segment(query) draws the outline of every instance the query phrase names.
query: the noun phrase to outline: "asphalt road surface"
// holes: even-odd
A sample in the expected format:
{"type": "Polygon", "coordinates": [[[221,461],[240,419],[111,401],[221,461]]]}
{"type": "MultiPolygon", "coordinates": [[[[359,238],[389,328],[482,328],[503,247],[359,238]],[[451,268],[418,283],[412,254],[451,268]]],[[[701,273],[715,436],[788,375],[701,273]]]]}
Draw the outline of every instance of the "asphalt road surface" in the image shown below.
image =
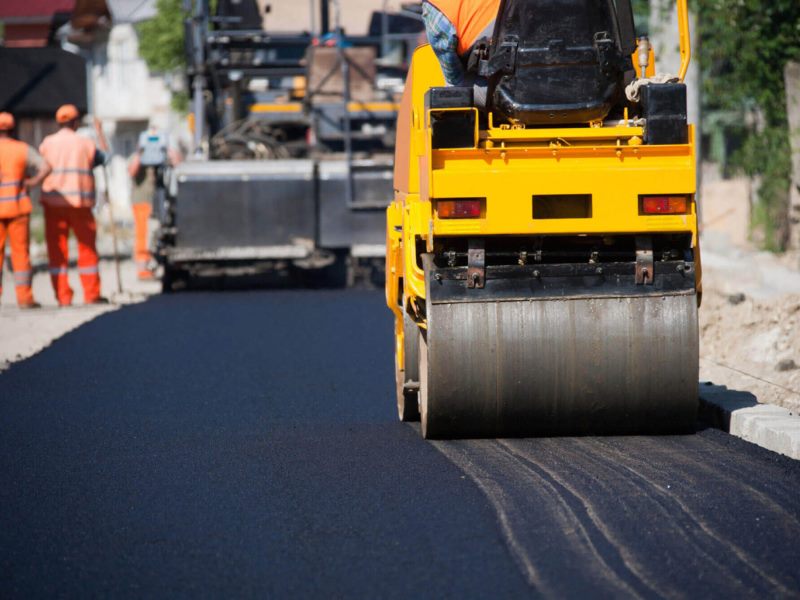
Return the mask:
{"type": "Polygon", "coordinates": [[[357,291],[278,291],[274,292],[192,293],[161,297],[102,316],[0,375],[0,597],[72,596],[200,597],[209,596],[403,598],[630,597],[798,597],[800,588],[800,465],[718,432],[704,429],[692,436],[647,438],[582,438],[424,442],[413,427],[395,421],[391,324],[380,293],[357,291]]]}

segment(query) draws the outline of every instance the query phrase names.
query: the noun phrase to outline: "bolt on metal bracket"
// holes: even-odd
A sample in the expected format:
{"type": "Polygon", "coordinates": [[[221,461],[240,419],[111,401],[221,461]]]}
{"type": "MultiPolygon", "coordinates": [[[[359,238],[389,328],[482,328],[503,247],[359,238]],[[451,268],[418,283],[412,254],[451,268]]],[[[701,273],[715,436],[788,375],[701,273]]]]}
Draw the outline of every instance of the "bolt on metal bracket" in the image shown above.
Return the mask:
{"type": "Polygon", "coordinates": [[[654,259],[652,243],[652,238],[649,236],[636,236],[635,240],[636,250],[635,283],[638,285],[652,285],[654,278],[654,259]]]}
{"type": "Polygon", "coordinates": [[[469,239],[468,244],[468,259],[467,282],[467,287],[471,289],[481,289],[485,287],[485,247],[484,240],[480,239],[469,239]]]}

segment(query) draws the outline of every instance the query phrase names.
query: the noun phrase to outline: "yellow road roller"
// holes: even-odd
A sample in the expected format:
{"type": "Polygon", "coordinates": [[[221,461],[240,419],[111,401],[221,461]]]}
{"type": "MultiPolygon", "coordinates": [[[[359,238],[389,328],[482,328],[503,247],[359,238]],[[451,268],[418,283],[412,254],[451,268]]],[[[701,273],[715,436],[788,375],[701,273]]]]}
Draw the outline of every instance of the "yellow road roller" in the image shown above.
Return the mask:
{"type": "Polygon", "coordinates": [[[492,36],[473,46],[468,63],[473,86],[447,87],[432,47],[423,44],[414,54],[399,113],[394,176],[395,197],[387,212],[386,300],[395,317],[396,390],[399,416],[402,421],[420,420],[424,438],[673,433],[691,431],[696,420],[698,391],[698,313],[701,285],[696,206],[696,159],[693,127],[687,121],[685,75],[691,58],[686,0],[677,1],[682,66],[676,75],[656,73],[654,55],[647,38],[636,38],[629,0],[503,0],[492,36]]]}

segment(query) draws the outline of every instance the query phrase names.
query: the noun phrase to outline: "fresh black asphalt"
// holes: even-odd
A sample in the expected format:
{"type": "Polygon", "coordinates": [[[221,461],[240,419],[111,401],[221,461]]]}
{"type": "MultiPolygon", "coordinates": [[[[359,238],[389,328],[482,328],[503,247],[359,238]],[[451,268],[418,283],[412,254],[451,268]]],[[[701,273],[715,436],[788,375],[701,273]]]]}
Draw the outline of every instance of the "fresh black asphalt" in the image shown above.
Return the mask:
{"type": "Polygon", "coordinates": [[[710,429],[687,437],[437,442],[424,442],[414,428],[396,422],[393,393],[392,326],[380,293],[352,290],[195,293],[163,296],[100,317],[0,375],[0,597],[87,596],[175,597],[200,596],[402,598],[569,596],[800,596],[800,467],[795,463],[710,429]]]}

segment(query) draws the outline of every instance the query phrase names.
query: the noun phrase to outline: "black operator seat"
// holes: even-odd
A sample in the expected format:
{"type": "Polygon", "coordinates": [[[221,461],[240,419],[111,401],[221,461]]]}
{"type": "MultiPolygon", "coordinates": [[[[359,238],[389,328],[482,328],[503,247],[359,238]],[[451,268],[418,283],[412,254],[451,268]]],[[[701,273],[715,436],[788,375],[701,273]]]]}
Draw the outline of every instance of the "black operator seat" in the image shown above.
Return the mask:
{"type": "Polygon", "coordinates": [[[508,120],[529,125],[563,125],[584,123],[604,119],[614,106],[624,102],[624,83],[633,77],[633,67],[631,57],[636,48],[635,34],[630,0],[502,0],[493,36],[478,65],[479,73],[489,79],[488,108],[508,120]]]}

